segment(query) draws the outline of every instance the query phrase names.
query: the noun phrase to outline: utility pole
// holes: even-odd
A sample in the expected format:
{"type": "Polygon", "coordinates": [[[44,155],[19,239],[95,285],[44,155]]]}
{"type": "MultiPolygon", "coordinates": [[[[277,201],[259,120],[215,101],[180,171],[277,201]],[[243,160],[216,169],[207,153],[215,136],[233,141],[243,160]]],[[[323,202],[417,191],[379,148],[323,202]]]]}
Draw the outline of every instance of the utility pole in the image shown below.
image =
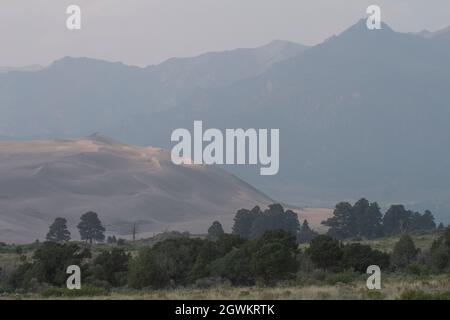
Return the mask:
{"type": "Polygon", "coordinates": [[[134,243],[136,239],[137,227],[136,223],[133,223],[132,235],[133,237],[133,241],[134,243]]]}

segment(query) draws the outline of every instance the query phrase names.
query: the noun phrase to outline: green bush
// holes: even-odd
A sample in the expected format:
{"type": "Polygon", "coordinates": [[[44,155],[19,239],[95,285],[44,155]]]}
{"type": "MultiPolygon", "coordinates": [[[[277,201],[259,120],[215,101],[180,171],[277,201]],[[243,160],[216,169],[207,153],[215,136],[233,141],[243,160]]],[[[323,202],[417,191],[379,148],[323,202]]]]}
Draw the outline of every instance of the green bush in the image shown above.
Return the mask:
{"type": "Polygon", "coordinates": [[[349,284],[355,281],[356,280],[360,279],[360,274],[352,271],[344,271],[346,272],[334,273],[330,273],[326,274],[325,281],[327,284],[331,285],[335,285],[339,283],[345,284],[349,284]]]}
{"type": "Polygon", "coordinates": [[[320,235],[313,239],[310,243],[310,245],[306,252],[316,266],[325,270],[332,271],[339,270],[341,267],[343,252],[340,242],[327,235],[320,235]]]}

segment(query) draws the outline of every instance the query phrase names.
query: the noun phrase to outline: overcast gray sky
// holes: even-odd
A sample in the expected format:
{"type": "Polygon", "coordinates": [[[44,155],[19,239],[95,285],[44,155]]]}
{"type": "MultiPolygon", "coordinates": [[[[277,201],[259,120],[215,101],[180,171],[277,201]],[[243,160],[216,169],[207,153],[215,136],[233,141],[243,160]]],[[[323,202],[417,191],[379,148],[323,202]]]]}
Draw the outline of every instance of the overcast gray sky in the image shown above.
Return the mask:
{"type": "Polygon", "coordinates": [[[332,35],[340,32],[364,16],[367,5],[376,4],[381,5],[383,21],[398,31],[419,31],[425,29],[433,31],[450,25],[450,0],[256,0],[32,0],[0,0],[0,66],[20,66],[34,64],[45,65],[64,56],[84,56],[122,62],[141,66],[158,63],[172,56],[193,56],[204,52],[262,45],[276,39],[289,40],[306,44],[317,44],[332,35]],[[70,31],[66,29],[66,7],[71,4],[78,4],[82,10],[82,31],[70,31]]]}

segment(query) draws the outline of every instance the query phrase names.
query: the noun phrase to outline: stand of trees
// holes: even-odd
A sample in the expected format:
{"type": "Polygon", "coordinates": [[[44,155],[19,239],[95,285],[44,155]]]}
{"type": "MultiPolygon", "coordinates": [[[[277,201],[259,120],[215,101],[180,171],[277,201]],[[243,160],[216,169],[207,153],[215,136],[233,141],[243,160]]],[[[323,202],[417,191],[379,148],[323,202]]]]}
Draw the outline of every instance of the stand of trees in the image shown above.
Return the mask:
{"type": "Polygon", "coordinates": [[[422,230],[431,230],[436,228],[434,217],[430,211],[427,211],[423,214],[406,210],[403,205],[392,205],[383,216],[381,212],[380,208],[376,202],[371,203],[367,200],[363,198],[356,202],[353,206],[347,202],[342,202],[337,204],[332,217],[321,223],[329,228],[328,235],[337,239],[359,238],[360,237],[371,239],[383,236],[390,236],[407,232],[422,230]]]}
{"type": "MultiPolygon", "coordinates": [[[[103,242],[105,239],[105,229],[102,224],[98,217],[97,213],[91,211],[81,215],[80,222],[77,226],[82,240],[85,240],[92,244],[94,242],[103,242]]],[[[50,226],[49,230],[46,236],[46,241],[59,242],[65,242],[70,241],[71,235],[67,227],[67,219],[58,216],[50,226]]],[[[115,237],[108,240],[110,241],[116,241],[115,237]]]]}
{"type": "Polygon", "coordinates": [[[250,210],[242,209],[237,212],[234,219],[234,224],[232,228],[232,233],[243,238],[250,239],[254,239],[259,237],[267,231],[274,230],[283,230],[297,237],[297,235],[300,229],[300,225],[297,214],[291,210],[286,210],[279,204],[272,204],[264,211],[261,210],[259,206],[257,206],[250,210]]]}

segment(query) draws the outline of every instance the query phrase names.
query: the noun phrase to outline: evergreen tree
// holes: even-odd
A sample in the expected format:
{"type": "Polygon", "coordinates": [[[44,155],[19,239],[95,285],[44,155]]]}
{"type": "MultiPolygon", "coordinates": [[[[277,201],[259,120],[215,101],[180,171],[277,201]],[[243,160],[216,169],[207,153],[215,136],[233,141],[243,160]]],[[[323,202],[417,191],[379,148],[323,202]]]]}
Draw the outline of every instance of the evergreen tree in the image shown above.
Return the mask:
{"type": "Polygon", "coordinates": [[[269,208],[262,213],[260,213],[254,221],[250,230],[250,238],[254,239],[262,236],[265,232],[275,230],[283,230],[288,232],[293,235],[297,235],[300,227],[297,214],[290,210],[284,211],[284,208],[279,204],[271,204],[269,208]]]}
{"type": "Polygon", "coordinates": [[[337,204],[333,213],[333,217],[330,218],[322,222],[322,224],[329,227],[328,234],[330,236],[337,239],[344,239],[352,237],[354,234],[354,224],[351,204],[347,202],[342,202],[337,204]]]}
{"type": "Polygon", "coordinates": [[[417,226],[417,230],[432,230],[436,228],[436,223],[435,223],[433,214],[428,210],[427,209],[423,215],[419,215],[417,226]]]}
{"type": "Polygon", "coordinates": [[[94,241],[103,242],[105,238],[104,231],[105,233],[105,229],[102,225],[98,217],[97,213],[91,211],[82,215],[80,223],[77,225],[82,240],[87,240],[90,244],[94,241]]]}
{"type": "Polygon", "coordinates": [[[385,234],[389,236],[398,234],[403,233],[409,230],[410,218],[411,213],[406,210],[403,205],[392,205],[385,214],[383,218],[383,229],[385,234]]]}
{"type": "Polygon", "coordinates": [[[318,236],[318,233],[311,229],[307,220],[305,219],[303,223],[297,236],[297,242],[300,244],[309,242],[317,236],[318,236]]]}
{"type": "Polygon", "coordinates": [[[351,210],[351,217],[349,230],[352,237],[362,237],[369,233],[371,226],[367,224],[369,216],[369,209],[370,205],[368,200],[362,198],[356,202],[353,206],[351,210]]]}
{"type": "Polygon", "coordinates": [[[216,240],[221,237],[224,233],[224,231],[222,226],[219,221],[214,221],[208,230],[208,239],[212,240],[216,240]]]}
{"type": "Polygon", "coordinates": [[[239,236],[243,238],[249,238],[252,226],[255,220],[261,213],[259,206],[257,206],[252,209],[253,210],[243,209],[238,210],[235,216],[234,220],[234,224],[232,228],[232,233],[239,236]]]}
{"type": "Polygon", "coordinates": [[[49,228],[49,230],[45,238],[49,241],[59,242],[68,241],[70,240],[70,233],[67,228],[67,220],[64,218],[59,217],[54,220],[54,221],[49,228]]]}
{"type": "Polygon", "coordinates": [[[363,231],[363,236],[364,236],[370,239],[376,238],[382,236],[383,231],[382,228],[382,214],[379,206],[377,202],[372,202],[369,206],[367,213],[367,216],[363,219],[361,227],[363,231]]]}
{"type": "Polygon", "coordinates": [[[414,242],[410,236],[404,233],[395,245],[392,254],[391,259],[391,263],[394,268],[400,269],[408,267],[411,263],[416,257],[418,253],[418,249],[415,246],[414,242]]]}

